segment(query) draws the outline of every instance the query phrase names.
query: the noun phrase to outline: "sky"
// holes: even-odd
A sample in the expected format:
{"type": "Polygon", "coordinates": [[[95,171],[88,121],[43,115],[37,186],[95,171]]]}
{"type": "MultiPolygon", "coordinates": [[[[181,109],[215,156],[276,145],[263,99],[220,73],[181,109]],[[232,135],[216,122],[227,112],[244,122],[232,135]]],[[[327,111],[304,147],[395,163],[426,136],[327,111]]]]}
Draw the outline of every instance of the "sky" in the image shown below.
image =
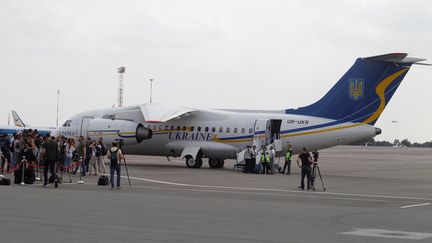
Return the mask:
{"type": "MultiPolygon", "coordinates": [[[[432,59],[432,1],[389,1],[385,0],[325,1],[239,1],[107,1],[64,1],[60,0],[28,1],[2,0],[0,4],[0,81],[1,87],[0,124],[7,124],[10,110],[16,110],[27,124],[43,126],[56,126],[57,90],[60,90],[59,124],[71,116],[82,111],[109,107],[117,103],[118,67],[125,66],[124,106],[149,102],[150,93],[149,79],[153,79],[153,102],[208,108],[280,109],[301,107],[315,102],[325,94],[349,68],[357,58],[393,52],[407,52],[411,56],[432,59]]],[[[413,66],[376,124],[384,131],[376,140],[408,139],[412,141],[423,142],[432,140],[431,115],[432,66],[413,66]]]]}

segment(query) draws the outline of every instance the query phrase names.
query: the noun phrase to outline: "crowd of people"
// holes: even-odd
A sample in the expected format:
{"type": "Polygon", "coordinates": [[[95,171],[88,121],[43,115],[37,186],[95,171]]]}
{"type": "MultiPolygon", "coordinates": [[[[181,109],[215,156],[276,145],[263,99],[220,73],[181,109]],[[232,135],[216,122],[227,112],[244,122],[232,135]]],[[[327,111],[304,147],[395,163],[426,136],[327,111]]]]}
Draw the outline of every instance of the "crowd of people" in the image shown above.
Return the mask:
{"type": "MultiPolygon", "coordinates": [[[[74,139],[61,136],[56,138],[49,135],[43,136],[36,130],[29,129],[9,136],[3,133],[0,137],[1,167],[0,171],[2,175],[4,172],[9,173],[20,170],[21,166],[34,169],[44,168],[44,185],[47,186],[48,176],[48,169],[53,177],[58,172],[75,174],[79,173],[83,176],[94,175],[98,175],[98,173],[106,173],[106,169],[103,157],[107,157],[110,161],[111,186],[114,188],[114,172],[118,173],[116,186],[120,188],[120,168],[118,160],[124,158],[121,151],[117,147],[117,143],[112,143],[112,148],[108,151],[103,139],[94,140],[80,136],[77,144],[74,139]]],[[[244,172],[251,173],[274,174],[275,170],[275,164],[276,152],[272,145],[267,150],[267,146],[263,146],[259,154],[255,145],[253,146],[247,146],[244,156],[245,161],[244,172]],[[258,165],[256,163],[257,156],[260,156],[258,165]]],[[[314,151],[312,157],[306,148],[304,147],[297,160],[297,164],[301,169],[301,182],[300,189],[310,189],[314,182],[314,172],[318,158],[318,152],[314,151]],[[304,179],[308,179],[305,186],[304,179]]],[[[279,167],[279,173],[290,175],[291,171],[291,162],[293,151],[289,143],[284,156],[285,160],[283,168],[279,167]]]]}
{"type": "Polygon", "coordinates": [[[98,173],[106,173],[104,158],[107,154],[107,149],[102,138],[95,140],[88,138],[80,137],[77,145],[74,139],[61,136],[57,137],[43,136],[36,130],[28,129],[18,133],[14,133],[11,137],[5,134],[0,134],[1,165],[0,170],[1,174],[13,172],[25,162],[25,167],[42,168],[47,167],[45,161],[47,156],[44,152],[44,144],[53,139],[56,144],[56,151],[54,151],[54,155],[50,154],[55,162],[56,170],[65,173],[71,172],[75,174],[78,172],[84,176],[89,175],[98,175],[98,173]]]}

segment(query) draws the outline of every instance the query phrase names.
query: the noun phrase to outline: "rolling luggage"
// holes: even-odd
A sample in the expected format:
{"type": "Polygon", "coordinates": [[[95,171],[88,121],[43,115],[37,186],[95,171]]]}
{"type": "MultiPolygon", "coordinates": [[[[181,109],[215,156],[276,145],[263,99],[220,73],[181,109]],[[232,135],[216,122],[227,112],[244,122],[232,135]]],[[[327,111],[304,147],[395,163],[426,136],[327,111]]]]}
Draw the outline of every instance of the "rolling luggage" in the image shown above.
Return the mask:
{"type": "Polygon", "coordinates": [[[11,183],[10,179],[8,178],[2,178],[0,181],[0,185],[10,185],[11,183]]]}
{"type": "Polygon", "coordinates": [[[109,178],[107,176],[103,175],[99,177],[98,181],[98,185],[102,185],[104,186],[109,185],[109,178]]]}

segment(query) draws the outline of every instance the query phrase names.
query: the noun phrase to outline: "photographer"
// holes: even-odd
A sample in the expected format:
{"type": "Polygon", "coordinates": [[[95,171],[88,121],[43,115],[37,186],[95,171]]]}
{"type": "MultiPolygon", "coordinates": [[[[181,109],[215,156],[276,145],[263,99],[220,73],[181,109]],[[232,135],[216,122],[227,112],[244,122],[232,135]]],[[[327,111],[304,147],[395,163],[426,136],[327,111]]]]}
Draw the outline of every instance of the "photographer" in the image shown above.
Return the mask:
{"type": "Polygon", "coordinates": [[[117,147],[117,142],[112,142],[112,147],[108,150],[107,157],[110,161],[110,173],[111,189],[115,189],[114,178],[114,173],[118,174],[117,175],[117,189],[120,189],[120,162],[121,159],[125,159],[121,149],[117,147]]]}
{"type": "Polygon", "coordinates": [[[304,180],[306,176],[307,178],[307,190],[310,190],[311,188],[311,166],[313,163],[313,161],[306,147],[303,147],[303,152],[298,156],[297,163],[298,165],[301,169],[301,185],[299,188],[303,190],[304,190],[305,185],[304,184],[304,180]],[[300,163],[301,160],[301,165],[300,163]]]}

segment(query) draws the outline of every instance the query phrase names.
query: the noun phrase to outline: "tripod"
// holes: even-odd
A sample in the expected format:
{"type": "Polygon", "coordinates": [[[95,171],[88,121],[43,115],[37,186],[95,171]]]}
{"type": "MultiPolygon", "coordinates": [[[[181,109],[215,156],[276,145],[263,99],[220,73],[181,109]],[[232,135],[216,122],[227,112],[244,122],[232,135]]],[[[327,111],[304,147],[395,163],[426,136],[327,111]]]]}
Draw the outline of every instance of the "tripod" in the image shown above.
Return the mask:
{"type": "Polygon", "coordinates": [[[320,169],[317,163],[315,163],[313,167],[312,174],[312,187],[313,191],[315,191],[315,187],[316,183],[315,184],[317,177],[317,172],[318,174],[319,178],[321,182],[323,189],[323,191],[327,191],[326,190],[323,180],[320,170],[320,169]]]}

